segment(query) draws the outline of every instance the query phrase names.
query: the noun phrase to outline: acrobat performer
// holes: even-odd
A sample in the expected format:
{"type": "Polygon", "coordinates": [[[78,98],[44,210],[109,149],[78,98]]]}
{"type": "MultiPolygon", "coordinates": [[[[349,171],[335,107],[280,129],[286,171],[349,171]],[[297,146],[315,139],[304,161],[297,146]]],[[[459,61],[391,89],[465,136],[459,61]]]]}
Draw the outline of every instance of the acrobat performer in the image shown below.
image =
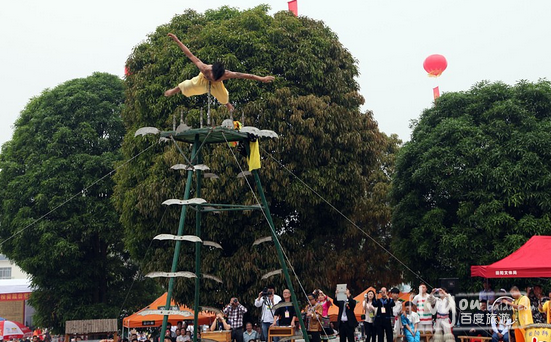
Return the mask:
{"type": "Polygon", "coordinates": [[[219,62],[210,65],[204,63],[198,58],[180,41],[176,35],[169,33],[168,35],[180,48],[184,53],[198,68],[200,72],[199,75],[189,80],[185,80],[176,87],[166,91],[165,96],[171,96],[180,92],[188,97],[196,95],[207,94],[210,81],[211,85],[211,93],[220,103],[225,105],[231,112],[234,108],[229,101],[229,94],[222,81],[234,78],[239,79],[245,79],[254,80],[267,83],[274,80],[274,76],[259,76],[252,74],[242,73],[225,70],[224,65],[219,62]]]}

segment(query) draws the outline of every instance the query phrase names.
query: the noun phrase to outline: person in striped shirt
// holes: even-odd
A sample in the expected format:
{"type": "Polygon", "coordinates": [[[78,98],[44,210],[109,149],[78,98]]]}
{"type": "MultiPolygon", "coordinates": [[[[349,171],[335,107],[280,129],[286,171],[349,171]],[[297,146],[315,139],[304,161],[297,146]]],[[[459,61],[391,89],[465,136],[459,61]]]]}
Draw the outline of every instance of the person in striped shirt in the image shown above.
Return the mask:
{"type": "Polygon", "coordinates": [[[422,333],[432,333],[433,329],[433,323],[432,319],[431,306],[428,300],[429,296],[426,285],[422,283],[419,287],[419,293],[412,300],[413,304],[417,307],[417,313],[419,316],[420,321],[419,324],[419,331],[422,333]]]}

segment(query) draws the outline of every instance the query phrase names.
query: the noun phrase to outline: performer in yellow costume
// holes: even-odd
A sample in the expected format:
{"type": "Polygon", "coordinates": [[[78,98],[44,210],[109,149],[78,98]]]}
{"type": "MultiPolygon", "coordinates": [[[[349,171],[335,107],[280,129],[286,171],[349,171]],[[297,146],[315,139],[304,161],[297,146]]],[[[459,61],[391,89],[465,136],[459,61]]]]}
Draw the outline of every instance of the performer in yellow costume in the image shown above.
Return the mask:
{"type": "Polygon", "coordinates": [[[210,81],[211,93],[220,103],[225,105],[232,112],[234,108],[229,101],[229,94],[224,85],[223,81],[234,78],[239,79],[248,79],[263,82],[273,82],[274,76],[259,76],[252,74],[242,73],[225,70],[224,65],[219,62],[210,65],[204,63],[191,53],[191,51],[180,41],[176,35],[169,33],[168,35],[180,48],[184,53],[198,68],[200,72],[199,75],[189,80],[185,80],[176,87],[166,91],[164,96],[171,96],[180,92],[188,97],[208,93],[210,81]]]}
{"type": "MultiPolygon", "coordinates": [[[[540,304],[538,310],[539,308],[539,311],[546,314],[547,324],[551,324],[551,300],[548,300],[544,305],[540,304]]],[[[550,294],[551,296],[551,291],[550,294]]]]}
{"type": "Polygon", "coordinates": [[[522,295],[517,286],[513,286],[510,291],[511,295],[515,300],[513,302],[509,302],[509,304],[513,309],[513,318],[514,320],[513,327],[515,335],[515,342],[525,342],[525,327],[530,324],[533,324],[533,321],[529,297],[522,295]]]}

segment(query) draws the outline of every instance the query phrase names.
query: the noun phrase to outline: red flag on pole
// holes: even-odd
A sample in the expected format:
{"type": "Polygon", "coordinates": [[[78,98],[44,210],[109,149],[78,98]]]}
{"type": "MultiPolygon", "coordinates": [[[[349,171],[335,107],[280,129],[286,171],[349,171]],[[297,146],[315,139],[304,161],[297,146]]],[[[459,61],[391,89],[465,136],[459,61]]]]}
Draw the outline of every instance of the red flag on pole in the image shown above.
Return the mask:
{"type": "Polygon", "coordinates": [[[288,1],[288,7],[289,11],[290,11],[296,16],[298,16],[298,9],[297,0],[291,0],[293,1],[288,1]]]}
{"type": "Polygon", "coordinates": [[[434,89],[433,87],[433,92],[434,100],[435,100],[440,97],[440,93],[439,88],[437,85],[434,89]]]}

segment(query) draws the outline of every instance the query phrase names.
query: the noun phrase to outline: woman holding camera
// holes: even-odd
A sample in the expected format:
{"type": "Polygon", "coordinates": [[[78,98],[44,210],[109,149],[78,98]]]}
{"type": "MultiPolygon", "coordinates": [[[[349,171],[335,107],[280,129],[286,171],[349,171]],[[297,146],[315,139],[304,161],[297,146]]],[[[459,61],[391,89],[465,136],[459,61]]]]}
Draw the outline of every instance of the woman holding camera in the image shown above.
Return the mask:
{"type": "Polygon", "coordinates": [[[375,300],[375,293],[373,290],[369,290],[364,296],[363,307],[364,316],[364,320],[363,324],[366,337],[365,342],[376,342],[376,338],[377,334],[374,324],[375,308],[373,304],[375,300]]]}
{"type": "Polygon", "coordinates": [[[306,318],[305,326],[306,324],[306,329],[311,337],[311,342],[321,342],[321,337],[320,332],[322,329],[321,321],[322,317],[322,307],[313,294],[309,294],[308,298],[309,303],[304,310],[306,318]]]}

